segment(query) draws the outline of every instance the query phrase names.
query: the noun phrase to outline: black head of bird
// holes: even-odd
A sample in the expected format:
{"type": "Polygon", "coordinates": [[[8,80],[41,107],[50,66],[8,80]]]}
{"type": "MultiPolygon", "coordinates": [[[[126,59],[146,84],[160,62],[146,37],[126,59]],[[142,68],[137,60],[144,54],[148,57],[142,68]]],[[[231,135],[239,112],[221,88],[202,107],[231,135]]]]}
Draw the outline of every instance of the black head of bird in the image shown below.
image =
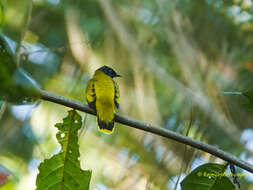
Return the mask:
{"type": "Polygon", "coordinates": [[[99,70],[100,70],[106,74],[107,75],[111,77],[112,78],[117,77],[121,77],[121,75],[117,74],[113,69],[107,66],[103,66],[98,69],[99,70]]]}

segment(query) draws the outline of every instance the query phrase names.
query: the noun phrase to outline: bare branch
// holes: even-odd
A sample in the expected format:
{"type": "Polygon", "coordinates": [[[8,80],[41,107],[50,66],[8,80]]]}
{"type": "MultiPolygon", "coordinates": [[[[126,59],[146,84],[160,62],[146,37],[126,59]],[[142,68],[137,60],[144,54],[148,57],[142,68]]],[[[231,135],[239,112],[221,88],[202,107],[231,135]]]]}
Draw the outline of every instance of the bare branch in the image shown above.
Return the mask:
{"type": "MultiPolygon", "coordinates": [[[[166,138],[171,139],[184,144],[187,145],[191,146],[198,149],[211,154],[228,162],[248,171],[249,172],[253,174],[253,165],[250,164],[240,159],[233,155],[222,150],[218,148],[202,142],[197,140],[192,139],[188,137],[172,131],[156,126],[151,125],[151,124],[136,120],[116,113],[115,117],[115,121],[124,125],[127,126],[135,128],[148,132],[161,136],[166,138]]],[[[94,115],[96,115],[95,111],[86,105],[78,101],[76,101],[45,91],[41,90],[40,92],[41,96],[40,98],[42,99],[69,107],[94,115]]]]}

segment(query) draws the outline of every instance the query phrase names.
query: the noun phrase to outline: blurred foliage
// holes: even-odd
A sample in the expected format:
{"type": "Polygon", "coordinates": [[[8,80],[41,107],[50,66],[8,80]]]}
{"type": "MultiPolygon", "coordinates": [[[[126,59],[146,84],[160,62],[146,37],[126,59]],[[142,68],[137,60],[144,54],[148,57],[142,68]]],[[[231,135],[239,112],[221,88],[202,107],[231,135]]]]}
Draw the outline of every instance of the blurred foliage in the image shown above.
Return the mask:
{"type": "Polygon", "coordinates": [[[243,91],[243,95],[248,98],[248,103],[243,105],[245,105],[245,106],[251,110],[253,110],[253,90],[249,90],[244,92],[243,91]]]}
{"type": "Polygon", "coordinates": [[[26,162],[31,158],[34,144],[35,142],[35,138],[33,133],[30,127],[30,123],[27,121],[21,121],[16,118],[9,118],[11,115],[11,110],[7,110],[2,117],[0,124],[1,134],[0,132],[0,137],[2,140],[0,144],[0,153],[3,154],[8,155],[6,156],[16,157],[16,159],[22,159],[26,162]]]}
{"type": "MultiPolygon", "coordinates": [[[[247,97],[239,95],[223,95],[222,91],[233,91],[248,92],[252,87],[253,65],[253,44],[252,3],[246,0],[177,0],[173,1],[145,0],[130,1],[114,0],[84,0],[69,1],[63,0],[36,0],[30,1],[2,0],[1,4],[4,8],[4,21],[1,26],[0,30],[5,48],[1,48],[0,75],[0,94],[19,104],[23,97],[22,92],[17,86],[17,80],[26,85],[29,83],[64,96],[85,102],[84,91],[87,81],[98,67],[108,64],[124,77],[117,81],[120,87],[121,99],[120,113],[184,134],[188,131],[187,127],[192,119],[188,136],[219,147],[224,150],[232,153],[248,162],[252,162],[252,111],[243,107],[250,102],[247,97]],[[17,55],[21,56],[20,61],[16,63],[17,55]]],[[[86,123],[87,130],[80,140],[81,161],[84,154],[84,166],[93,171],[93,177],[91,181],[91,189],[173,189],[182,167],[182,176],[186,175],[196,167],[207,162],[221,162],[216,158],[206,153],[189,148],[186,155],[184,145],[117,124],[114,132],[110,137],[97,132],[95,118],[89,116],[86,123]]],[[[41,160],[56,153],[59,149],[54,136],[56,132],[51,126],[65,116],[66,107],[43,102],[30,107],[7,105],[0,110],[0,134],[3,138],[1,149],[0,161],[17,173],[20,180],[15,186],[16,189],[34,189],[35,185],[28,180],[35,176],[36,169],[41,160]],[[28,112],[25,118],[21,114],[28,112]]],[[[252,178],[239,179],[242,189],[252,189],[252,178]]]]}
{"type": "Polygon", "coordinates": [[[3,37],[0,37],[0,60],[1,58],[0,65],[0,82],[1,80],[0,89],[1,89],[0,94],[0,98],[1,100],[5,100],[14,103],[19,103],[27,97],[37,96],[36,95],[36,91],[31,84],[30,86],[29,86],[25,84],[24,83],[22,79],[25,77],[21,76],[25,73],[24,72],[16,67],[16,62],[14,61],[14,57],[11,53],[11,51],[7,43],[3,37]]]}
{"type": "Polygon", "coordinates": [[[83,171],[80,167],[80,163],[78,159],[80,157],[78,141],[78,131],[82,125],[81,117],[74,109],[68,112],[68,116],[63,119],[63,123],[58,123],[55,125],[59,131],[56,135],[58,141],[61,145],[61,151],[57,154],[41,163],[39,167],[39,173],[37,177],[36,182],[37,190],[54,189],[69,189],[84,190],[88,190],[91,176],[91,171],[83,171]]]}
{"type": "Polygon", "coordinates": [[[4,105],[4,101],[0,101],[0,111],[2,107],[4,105]]]}
{"type": "Polygon", "coordinates": [[[10,183],[5,184],[4,187],[0,188],[3,190],[12,190],[16,187],[15,186],[14,184],[10,182],[10,183]]]}

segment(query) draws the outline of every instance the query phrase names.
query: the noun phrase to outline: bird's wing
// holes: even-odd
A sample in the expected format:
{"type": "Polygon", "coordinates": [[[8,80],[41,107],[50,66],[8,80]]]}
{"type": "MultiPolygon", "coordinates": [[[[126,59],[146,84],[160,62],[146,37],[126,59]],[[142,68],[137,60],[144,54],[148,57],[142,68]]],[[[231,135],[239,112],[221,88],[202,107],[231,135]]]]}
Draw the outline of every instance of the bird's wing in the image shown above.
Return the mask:
{"type": "Polygon", "coordinates": [[[96,109],[95,106],[96,97],[94,84],[94,80],[92,79],[91,78],[88,82],[86,89],[85,96],[86,94],[86,99],[88,103],[88,104],[91,108],[96,109]]]}
{"type": "Polygon", "coordinates": [[[114,98],[114,99],[115,106],[118,110],[119,108],[120,97],[118,84],[113,80],[115,93],[114,98]]]}

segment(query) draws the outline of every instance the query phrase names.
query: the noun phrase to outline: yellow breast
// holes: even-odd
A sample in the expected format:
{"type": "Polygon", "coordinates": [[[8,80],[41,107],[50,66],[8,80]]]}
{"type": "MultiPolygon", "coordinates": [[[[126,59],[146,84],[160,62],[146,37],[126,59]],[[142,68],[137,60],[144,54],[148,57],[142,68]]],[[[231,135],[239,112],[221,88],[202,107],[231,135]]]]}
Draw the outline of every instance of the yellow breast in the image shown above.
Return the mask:
{"type": "Polygon", "coordinates": [[[114,98],[115,92],[113,80],[108,76],[101,71],[99,70],[97,70],[93,78],[94,80],[94,85],[96,97],[96,108],[99,119],[106,122],[110,122],[113,120],[115,111],[114,98]]]}

